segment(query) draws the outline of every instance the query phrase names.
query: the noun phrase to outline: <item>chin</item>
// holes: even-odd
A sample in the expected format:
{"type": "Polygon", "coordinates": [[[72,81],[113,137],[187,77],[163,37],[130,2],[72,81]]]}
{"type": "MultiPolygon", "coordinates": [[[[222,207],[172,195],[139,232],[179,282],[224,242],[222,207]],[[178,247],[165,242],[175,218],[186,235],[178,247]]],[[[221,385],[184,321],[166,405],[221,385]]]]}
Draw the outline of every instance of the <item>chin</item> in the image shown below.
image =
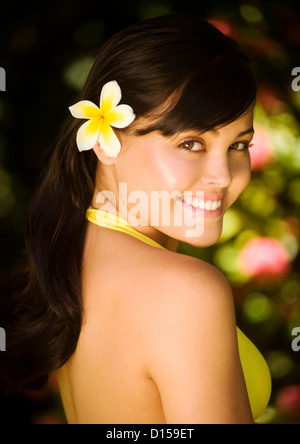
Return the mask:
{"type": "Polygon", "coordinates": [[[222,233],[222,223],[220,226],[215,228],[216,229],[204,229],[202,234],[201,235],[189,236],[185,236],[184,242],[191,245],[192,246],[200,248],[204,248],[209,247],[216,244],[219,240],[222,233]]]}
{"type": "Polygon", "coordinates": [[[189,238],[191,237],[184,239],[184,242],[194,247],[200,248],[204,248],[209,247],[215,245],[218,241],[218,239],[209,239],[193,238],[189,238]]]}

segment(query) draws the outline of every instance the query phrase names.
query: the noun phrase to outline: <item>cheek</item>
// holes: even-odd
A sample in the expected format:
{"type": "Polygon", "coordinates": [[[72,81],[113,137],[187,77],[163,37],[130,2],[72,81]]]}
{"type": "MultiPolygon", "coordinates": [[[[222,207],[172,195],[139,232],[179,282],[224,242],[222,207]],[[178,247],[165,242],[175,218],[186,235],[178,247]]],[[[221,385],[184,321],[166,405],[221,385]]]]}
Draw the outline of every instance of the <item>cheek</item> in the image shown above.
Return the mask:
{"type": "MultiPolygon", "coordinates": [[[[159,179],[160,187],[164,186],[166,190],[173,191],[177,190],[181,191],[185,189],[188,183],[188,180],[191,176],[191,164],[186,160],[182,158],[175,152],[171,152],[154,152],[151,161],[152,166],[155,170],[157,179],[159,179]]],[[[156,183],[158,184],[158,180],[156,183]]]]}
{"type": "Polygon", "coordinates": [[[250,156],[248,155],[243,159],[238,162],[234,161],[232,164],[231,170],[232,176],[232,180],[231,189],[238,197],[244,190],[248,185],[250,181],[251,177],[251,171],[250,156]]]}
{"type": "Polygon", "coordinates": [[[123,164],[119,175],[119,179],[125,181],[133,187],[150,191],[157,190],[164,191],[172,191],[177,190],[182,191],[191,173],[190,163],[182,159],[168,150],[160,149],[154,146],[147,149],[142,149],[135,155],[129,157],[123,164]]]}

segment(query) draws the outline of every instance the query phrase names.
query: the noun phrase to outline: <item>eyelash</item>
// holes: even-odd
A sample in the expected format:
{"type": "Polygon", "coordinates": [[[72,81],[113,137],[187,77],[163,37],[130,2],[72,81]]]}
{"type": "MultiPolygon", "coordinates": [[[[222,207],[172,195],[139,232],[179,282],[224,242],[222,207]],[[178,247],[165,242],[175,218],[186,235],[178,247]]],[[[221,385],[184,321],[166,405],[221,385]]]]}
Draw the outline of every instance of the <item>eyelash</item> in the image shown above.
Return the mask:
{"type": "Polygon", "coordinates": [[[191,139],[188,139],[179,144],[179,147],[187,151],[194,152],[199,152],[203,150],[194,150],[183,145],[192,144],[194,144],[192,145],[199,143],[202,147],[203,145],[200,141],[191,139]]]}
{"type": "MultiPolygon", "coordinates": [[[[229,150],[243,152],[247,150],[254,145],[252,144],[254,143],[238,141],[229,146],[229,150]],[[235,144],[243,144],[244,146],[244,148],[240,149],[236,149],[232,148],[233,145],[237,145],[235,144]]],[[[191,144],[197,144],[197,143],[203,146],[202,142],[201,142],[197,140],[189,139],[191,140],[186,140],[179,144],[179,147],[187,151],[192,152],[200,152],[204,150],[194,150],[190,148],[185,147],[184,145],[191,144]]]]}
{"type": "Polygon", "coordinates": [[[234,143],[230,146],[230,148],[231,150],[236,151],[245,151],[249,149],[249,148],[253,146],[253,143],[247,142],[236,142],[234,143]],[[244,146],[244,148],[239,150],[237,149],[232,149],[231,147],[236,144],[243,144],[244,146]]]}

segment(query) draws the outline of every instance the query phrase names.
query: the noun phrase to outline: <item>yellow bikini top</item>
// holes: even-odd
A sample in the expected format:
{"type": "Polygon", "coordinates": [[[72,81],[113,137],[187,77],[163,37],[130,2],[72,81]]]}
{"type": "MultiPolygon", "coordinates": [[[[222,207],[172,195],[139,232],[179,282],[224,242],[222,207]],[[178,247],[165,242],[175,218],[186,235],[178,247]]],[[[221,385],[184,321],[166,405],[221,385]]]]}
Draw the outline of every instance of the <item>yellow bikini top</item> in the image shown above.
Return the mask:
{"type": "MultiPolygon", "coordinates": [[[[240,358],[244,375],[250,404],[254,421],[258,418],[268,405],[271,393],[271,378],[268,366],[262,355],[255,346],[237,326],[237,334],[240,358]]],[[[139,232],[125,220],[107,211],[99,210],[89,207],[86,214],[87,219],[91,222],[99,226],[123,232],[140,240],[143,242],[158,248],[166,249],[152,239],[139,232]]]]}

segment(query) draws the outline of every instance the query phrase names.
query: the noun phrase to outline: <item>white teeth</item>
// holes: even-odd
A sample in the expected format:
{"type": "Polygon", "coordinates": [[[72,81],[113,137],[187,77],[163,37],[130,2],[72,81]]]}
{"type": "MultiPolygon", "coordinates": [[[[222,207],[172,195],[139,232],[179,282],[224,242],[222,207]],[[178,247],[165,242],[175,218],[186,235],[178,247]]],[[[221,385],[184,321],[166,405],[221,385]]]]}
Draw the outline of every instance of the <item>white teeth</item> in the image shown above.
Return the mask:
{"type": "Polygon", "coordinates": [[[195,198],[187,197],[184,199],[184,203],[195,208],[206,209],[204,210],[210,211],[214,211],[220,207],[222,203],[222,200],[217,200],[219,201],[213,200],[215,201],[207,200],[209,201],[199,200],[195,198]]]}
{"type": "Polygon", "coordinates": [[[207,201],[205,205],[205,209],[207,210],[211,210],[212,208],[212,201],[207,201]]]}
{"type": "Polygon", "coordinates": [[[212,207],[211,208],[213,211],[217,209],[218,207],[218,203],[219,202],[215,201],[212,203],[212,207]]]}

